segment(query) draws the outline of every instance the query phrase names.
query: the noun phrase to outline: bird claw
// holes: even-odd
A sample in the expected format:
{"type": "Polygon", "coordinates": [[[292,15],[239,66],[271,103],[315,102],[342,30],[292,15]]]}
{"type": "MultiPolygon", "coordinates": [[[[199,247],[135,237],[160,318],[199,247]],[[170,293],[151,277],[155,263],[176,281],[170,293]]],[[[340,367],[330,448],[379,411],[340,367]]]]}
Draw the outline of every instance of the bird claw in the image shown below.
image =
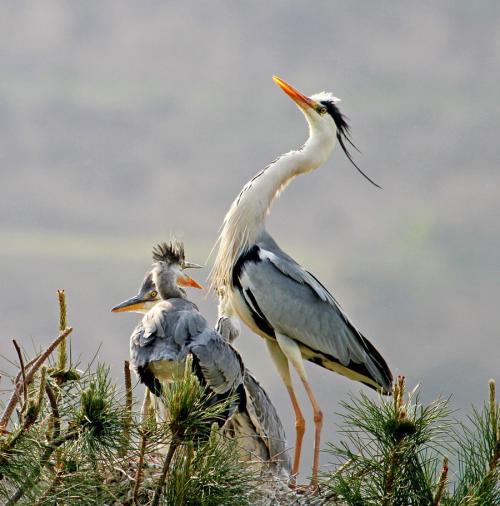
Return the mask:
{"type": "Polygon", "coordinates": [[[319,484],[316,482],[312,482],[308,485],[298,485],[296,482],[296,478],[294,475],[290,480],[288,485],[290,489],[294,491],[299,495],[315,495],[319,494],[320,488],[319,484]]]}

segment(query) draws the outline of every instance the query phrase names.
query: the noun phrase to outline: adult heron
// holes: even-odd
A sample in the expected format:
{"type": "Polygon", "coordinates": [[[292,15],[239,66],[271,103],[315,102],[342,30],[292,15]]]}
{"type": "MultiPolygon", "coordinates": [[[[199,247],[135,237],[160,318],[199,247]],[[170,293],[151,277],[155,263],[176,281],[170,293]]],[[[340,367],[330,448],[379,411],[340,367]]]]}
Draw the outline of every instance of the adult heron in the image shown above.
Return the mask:
{"type": "Polygon", "coordinates": [[[246,183],[226,214],[218,240],[218,250],[212,273],[212,284],[222,295],[221,307],[227,310],[229,323],[234,313],[253,331],[264,338],[275,365],[288,391],[295,414],[296,441],[292,472],[295,477],[299,471],[302,443],[305,427],[305,420],[294,391],[289,368],[290,362],[296,370],[303,384],[313,409],[315,429],[314,452],[311,486],[317,485],[320,443],[323,415],[304,370],[304,359],[387,394],[391,392],[392,375],[383,357],[354,325],[329,291],[315,277],[280,248],[265,228],[265,219],[274,200],[293,178],[314,170],[328,159],[337,140],[348,158],[365,177],[378,186],[356,166],[345,144],[350,143],[348,123],[338,108],[339,99],[326,92],[307,97],[275,75],[274,81],[296,104],[305,117],[309,126],[309,137],[302,147],[281,156],[246,183]]]}
{"type": "MultiPolygon", "coordinates": [[[[288,477],[291,469],[291,465],[286,445],[285,431],[277,412],[269,397],[252,373],[245,368],[242,377],[243,391],[238,393],[242,398],[237,408],[222,428],[222,433],[229,437],[237,440],[241,455],[243,459],[255,462],[256,467],[264,471],[288,477]]],[[[146,275],[137,294],[113,308],[112,312],[121,312],[130,311],[145,314],[163,300],[154,280],[154,267],[146,275]]],[[[182,248],[182,258],[176,260],[179,270],[201,266],[185,261],[182,248]]],[[[180,276],[177,281],[186,286],[195,286],[194,282],[180,276]]],[[[225,328],[219,320],[216,330],[220,333],[224,332],[225,328]]],[[[155,393],[154,382],[148,381],[147,376],[143,380],[150,384],[155,393]]],[[[173,247],[161,246],[163,251],[170,251],[173,247]]],[[[175,250],[181,251],[180,245],[175,250]]],[[[153,370],[153,377],[158,377],[153,370]]],[[[215,363],[217,356],[212,359],[215,363]]]]}

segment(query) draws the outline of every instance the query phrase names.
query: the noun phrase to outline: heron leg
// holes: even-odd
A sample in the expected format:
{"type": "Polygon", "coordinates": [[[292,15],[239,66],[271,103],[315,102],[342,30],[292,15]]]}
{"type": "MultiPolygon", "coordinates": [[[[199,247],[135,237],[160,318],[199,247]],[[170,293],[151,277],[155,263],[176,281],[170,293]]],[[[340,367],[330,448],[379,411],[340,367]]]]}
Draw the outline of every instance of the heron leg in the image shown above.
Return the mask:
{"type": "Polygon", "coordinates": [[[319,458],[321,431],[323,426],[323,414],[315,397],[307,377],[301,352],[297,343],[293,340],[286,336],[278,334],[277,341],[280,348],[287,358],[292,364],[296,370],[303,384],[313,409],[315,428],[315,436],[314,451],[311,486],[316,488],[318,481],[319,458]]]}
{"type": "Polygon", "coordinates": [[[288,360],[278,344],[274,341],[266,340],[267,346],[274,363],[286,387],[289,394],[295,415],[296,440],[293,465],[292,468],[292,479],[291,484],[295,485],[300,466],[302,443],[305,430],[305,420],[294,391],[289,368],[288,360]]]}

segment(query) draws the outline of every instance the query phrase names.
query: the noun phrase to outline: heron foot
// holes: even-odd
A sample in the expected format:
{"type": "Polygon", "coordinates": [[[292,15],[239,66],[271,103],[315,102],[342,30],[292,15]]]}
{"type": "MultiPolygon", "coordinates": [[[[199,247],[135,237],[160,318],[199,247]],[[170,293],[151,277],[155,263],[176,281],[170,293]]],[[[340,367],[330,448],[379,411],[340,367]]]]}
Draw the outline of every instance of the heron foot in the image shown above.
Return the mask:
{"type": "Polygon", "coordinates": [[[296,483],[296,479],[295,477],[290,480],[288,485],[290,489],[294,491],[299,495],[316,495],[320,492],[320,487],[318,483],[312,483],[312,482],[308,485],[304,484],[300,485],[296,483]]]}

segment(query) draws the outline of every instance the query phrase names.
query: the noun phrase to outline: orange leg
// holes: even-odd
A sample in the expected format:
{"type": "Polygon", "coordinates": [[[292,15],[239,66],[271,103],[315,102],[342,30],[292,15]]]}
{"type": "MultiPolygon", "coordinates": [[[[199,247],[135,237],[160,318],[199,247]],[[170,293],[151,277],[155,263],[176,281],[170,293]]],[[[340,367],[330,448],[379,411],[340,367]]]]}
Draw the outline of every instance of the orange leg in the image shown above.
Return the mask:
{"type": "Polygon", "coordinates": [[[305,420],[294,391],[290,374],[288,360],[286,356],[276,342],[267,340],[266,343],[271,356],[276,367],[288,391],[295,414],[296,440],[290,487],[295,487],[296,483],[296,479],[299,472],[300,466],[302,443],[305,430],[305,420]]]}
{"type": "Polygon", "coordinates": [[[323,425],[323,414],[312,391],[312,389],[306,377],[301,378],[309,399],[313,408],[315,428],[315,435],[314,452],[311,485],[312,487],[316,488],[318,483],[319,458],[321,433],[323,425]]]}
{"type": "Polygon", "coordinates": [[[317,488],[318,479],[320,442],[322,426],[323,426],[323,414],[319,406],[308,381],[299,345],[292,339],[286,336],[277,334],[277,340],[278,344],[283,353],[296,370],[304,386],[313,409],[315,428],[315,436],[314,453],[312,473],[311,484],[313,488],[317,488]]]}
{"type": "Polygon", "coordinates": [[[305,420],[299,405],[292,385],[287,385],[287,389],[290,397],[295,414],[295,418],[296,438],[294,458],[292,470],[292,485],[295,485],[296,481],[296,476],[298,475],[300,466],[301,454],[303,438],[305,431],[305,420]]]}

